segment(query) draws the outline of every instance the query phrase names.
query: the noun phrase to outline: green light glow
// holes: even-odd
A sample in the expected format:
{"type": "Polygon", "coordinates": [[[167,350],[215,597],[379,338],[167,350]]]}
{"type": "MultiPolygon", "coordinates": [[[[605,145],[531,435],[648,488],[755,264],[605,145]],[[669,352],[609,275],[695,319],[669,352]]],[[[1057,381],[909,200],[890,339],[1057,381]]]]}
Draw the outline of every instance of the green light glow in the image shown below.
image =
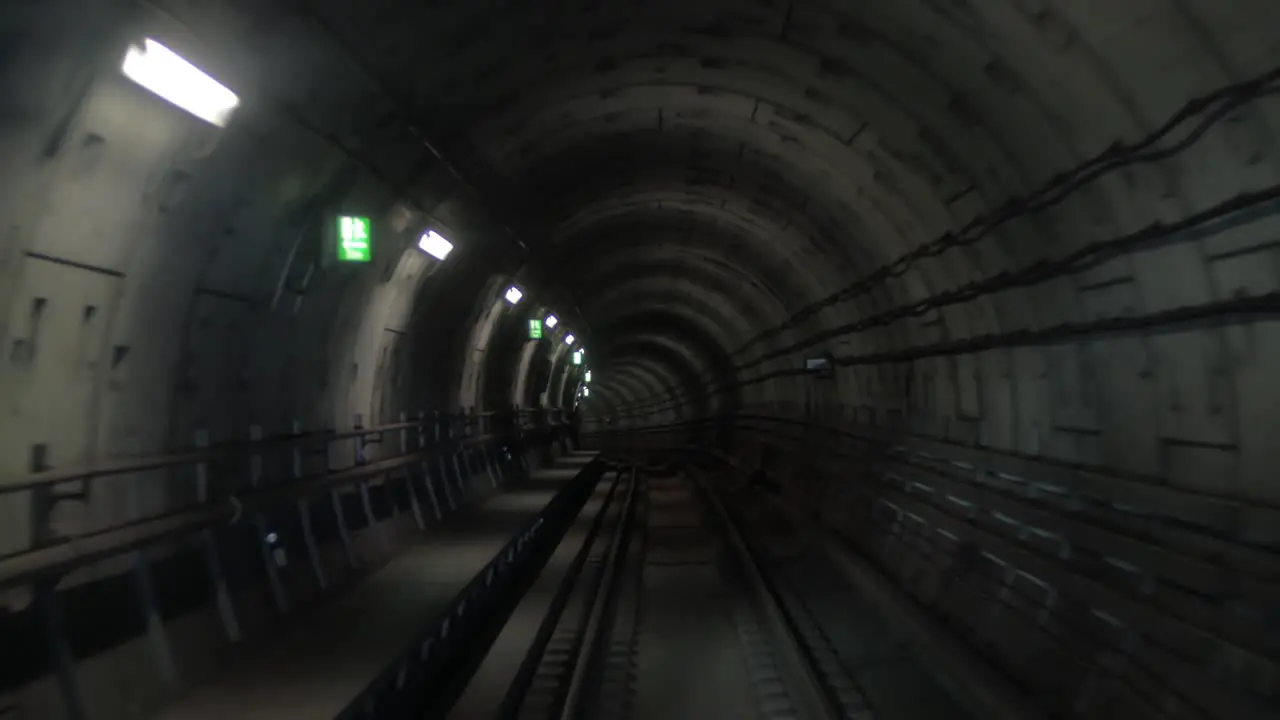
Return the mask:
{"type": "Polygon", "coordinates": [[[573,352],[573,365],[582,365],[582,356],[580,352],[573,352]]]}
{"type": "Polygon", "coordinates": [[[537,319],[530,319],[529,322],[528,335],[530,339],[539,339],[543,337],[543,332],[542,321],[537,319]]]}
{"type": "Polygon", "coordinates": [[[342,262],[358,262],[363,263],[370,262],[372,258],[371,222],[368,217],[348,216],[340,216],[338,220],[338,245],[337,250],[338,260],[342,262]]]}

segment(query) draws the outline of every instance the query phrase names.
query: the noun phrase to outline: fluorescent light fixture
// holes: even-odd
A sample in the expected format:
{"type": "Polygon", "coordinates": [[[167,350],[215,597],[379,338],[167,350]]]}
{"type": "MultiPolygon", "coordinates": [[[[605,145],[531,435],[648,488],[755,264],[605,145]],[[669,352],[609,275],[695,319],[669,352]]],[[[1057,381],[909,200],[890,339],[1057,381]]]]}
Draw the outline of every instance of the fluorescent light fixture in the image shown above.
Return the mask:
{"type": "Polygon", "coordinates": [[[576,339],[573,334],[569,334],[565,336],[564,341],[566,345],[573,345],[576,339]]]}
{"type": "Polygon", "coordinates": [[[581,365],[582,361],[582,355],[580,351],[578,352],[574,352],[572,356],[573,363],[576,367],[576,365],[581,365]]]}
{"type": "Polygon", "coordinates": [[[240,100],[234,93],[160,43],[147,37],[142,46],[130,45],[123,61],[122,72],[132,80],[180,108],[218,127],[225,127],[240,100]]]}
{"type": "Polygon", "coordinates": [[[504,296],[507,302],[512,305],[517,305],[523,297],[523,292],[513,285],[506,292],[504,296]]]}
{"type": "Polygon", "coordinates": [[[589,388],[584,386],[582,390],[583,397],[589,397],[589,388]]]}
{"type": "Polygon", "coordinates": [[[545,325],[548,329],[552,329],[559,323],[558,318],[554,315],[548,315],[545,320],[545,325]]]}
{"type": "Polygon", "coordinates": [[[834,378],[834,369],[831,356],[826,354],[816,357],[806,358],[805,363],[805,369],[811,376],[821,379],[829,379],[834,378]]]}
{"type": "Polygon", "coordinates": [[[441,261],[444,261],[453,249],[453,244],[434,230],[429,230],[420,237],[418,247],[423,251],[441,261]]]}
{"type": "Polygon", "coordinates": [[[585,374],[585,382],[589,383],[590,381],[591,383],[592,374],[590,370],[587,370],[585,374]]]}

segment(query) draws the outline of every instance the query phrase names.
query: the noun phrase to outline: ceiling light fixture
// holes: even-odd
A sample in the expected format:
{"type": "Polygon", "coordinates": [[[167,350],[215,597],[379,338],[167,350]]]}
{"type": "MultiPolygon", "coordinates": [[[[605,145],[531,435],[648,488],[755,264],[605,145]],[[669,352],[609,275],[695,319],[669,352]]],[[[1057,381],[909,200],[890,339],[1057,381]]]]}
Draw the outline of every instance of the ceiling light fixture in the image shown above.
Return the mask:
{"type": "Polygon", "coordinates": [[[454,248],[453,244],[434,230],[428,230],[419,238],[418,247],[423,251],[441,261],[445,260],[454,248]]]}
{"type": "Polygon", "coordinates": [[[215,126],[225,127],[233,112],[240,103],[236,94],[162,44],[147,37],[141,46],[133,44],[128,47],[121,69],[127,77],[178,107],[215,126]]]}

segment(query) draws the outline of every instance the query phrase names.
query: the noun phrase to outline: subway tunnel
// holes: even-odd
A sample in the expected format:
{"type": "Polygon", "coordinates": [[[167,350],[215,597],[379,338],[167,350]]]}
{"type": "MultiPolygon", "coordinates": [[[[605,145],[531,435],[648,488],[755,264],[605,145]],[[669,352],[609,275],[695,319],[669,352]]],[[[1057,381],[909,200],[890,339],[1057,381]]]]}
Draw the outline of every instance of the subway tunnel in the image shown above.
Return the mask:
{"type": "MultiPolygon", "coordinates": [[[[0,9],[0,352],[0,720],[258,717],[444,717],[480,692],[468,684],[516,655],[504,645],[584,512],[647,513],[652,548],[664,502],[697,504],[725,534],[706,547],[736,547],[745,583],[777,601],[766,625],[801,650],[780,650],[831,717],[1274,718],[1280,715],[1280,419],[1280,256],[1275,235],[1280,204],[1280,6],[1267,0],[497,0],[469,2],[386,0],[7,0],[0,9]],[[446,613],[361,611],[355,598],[391,598],[389,581],[429,584],[436,570],[478,578],[446,613]],[[314,653],[381,632],[420,639],[413,652],[353,653],[302,680],[301,630],[340,637],[314,653]],[[489,532],[497,544],[475,564],[396,566],[430,539],[489,532]],[[220,96],[191,74],[175,85],[195,106],[162,96],[163,77],[128,66],[172,51],[222,87],[220,96]],[[235,666],[265,668],[235,706],[212,701],[235,666]],[[504,488],[557,487],[535,521],[504,488]],[[831,680],[807,637],[821,637],[845,680],[831,680]],[[312,698],[275,711],[292,686],[312,698]],[[459,688],[433,706],[422,688],[459,688]],[[856,685],[857,708],[832,700],[856,685]]],[[[688,613],[718,614],[693,584],[644,578],[651,609],[683,596],[688,613]]],[[[750,717],[723,692],[713,713],[666,709],[664,717],[750,717]]]]}

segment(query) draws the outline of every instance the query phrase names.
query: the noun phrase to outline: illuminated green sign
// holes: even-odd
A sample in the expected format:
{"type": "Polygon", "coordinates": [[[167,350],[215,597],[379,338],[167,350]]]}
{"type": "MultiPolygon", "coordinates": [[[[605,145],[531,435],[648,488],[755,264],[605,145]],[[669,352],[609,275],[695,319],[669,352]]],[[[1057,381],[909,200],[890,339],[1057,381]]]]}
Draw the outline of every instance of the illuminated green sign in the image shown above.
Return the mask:
{"type": "Polygon", "coordinates": [[[573,365],[582,365],[582,354],[579,352],[573,352],[573,365]]]}
{"type": "Polygon", "coordinates": [[[528,335],[530,339],[541,339],[543,336],[543,332],[542,321],[537,319],[530,319],[528,322],[529,326],[528,331],[528,335]]]}
{"type": "Polygon", "coordinates": [[[372,248],[371,223],[369,218],[356,216],[342,216],[337,219],[337,256],[339,261],[366,263],[372,261],[372,248]]]}

